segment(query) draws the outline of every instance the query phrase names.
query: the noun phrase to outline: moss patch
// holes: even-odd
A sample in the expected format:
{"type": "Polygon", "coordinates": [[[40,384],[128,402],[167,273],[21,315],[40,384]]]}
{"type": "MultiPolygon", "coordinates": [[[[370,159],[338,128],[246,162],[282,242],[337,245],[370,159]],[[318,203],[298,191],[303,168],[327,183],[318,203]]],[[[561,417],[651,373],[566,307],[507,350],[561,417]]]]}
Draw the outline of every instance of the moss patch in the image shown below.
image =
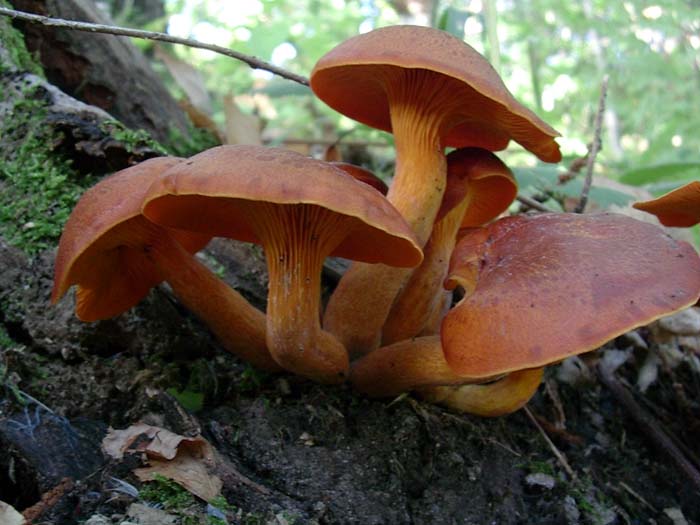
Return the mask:
{"type": "MultiPolygon", "coordinates": [[[[0,45],[9,55],[9,65],[3,60],[0,52],[0,74],[9,70],[13,64],[17,69],[30,72],[43,77],[43,71],[37,60],[29,53],[25,45],[23,35],[11,25],[10,19],[5,17],[0,17],[0,45]]],[[[9,3],[4,0],[0,0],[0,6],[11,9],[13,8],[9,3]]]]}
{"type": "Polygon", "coordinates": [[[32,98],[32,92],[27,92],[24,97],[2,101],[12,105],[0,123],[0,152],[3,158],[0,168],[0,233],[9,243],[18,247],[30,255],[55,244],[60,236],[62,228],[78,198],[85,188],[95,182],[93,177],[82,177],[78,183],[78,177],[72,168],[70,161],[52,151],[54,140],[53,131],[44,124],[45,109],[43,101],[32,98]]]}

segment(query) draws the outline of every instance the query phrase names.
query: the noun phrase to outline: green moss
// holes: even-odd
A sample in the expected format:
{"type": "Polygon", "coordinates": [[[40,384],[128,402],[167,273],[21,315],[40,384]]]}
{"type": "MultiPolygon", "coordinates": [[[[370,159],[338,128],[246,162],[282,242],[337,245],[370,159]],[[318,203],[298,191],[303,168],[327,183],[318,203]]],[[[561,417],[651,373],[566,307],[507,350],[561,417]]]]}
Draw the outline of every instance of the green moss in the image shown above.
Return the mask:
{"type": "MultiPolygon", "coordinates": [[[[0,349],[10,349],[19,345],[10,337],[5,328],[1,323],[0,325],[0,349]]],[[[2,373],[2,368],[0,368],[0,381],[2,381],[3,374],[2,373]]]]}
{"type": "MultiPolygon", "coordinates": [[[[24,40],[23,35],[11,25],[9,18],[0,17],[0,45],[8,51],[10,60],[15,67],[22,71],[28,71],[32,73],[43,77],[43,71],[37,60],[28,52],[24,40]]],[[[0,73],[9,70],[11,66],[3,63],[0,59],[0,73]]],[[[12,6],[4,0],[0,0],[0,6],[12,9],[12,6]]]]}
{"type": "Polygon", "coordinates": [[[10,243],[31,255],[56,244],[66,220],[80,195],[95,180],[90,177],[79,178],[72,168],[70,162],[53,151],[52,146],[55,139],[54,132],[43,123],[45,112],[44,103],[32,97],[32,93],[28,92],[13,100],[13,106],[0,124],[0,137],[3,137],[4,159],[0,165],[0,234],[10,243]]]}
{"type": "Polygon", "coordinates": [[[190,125],[186,136],[176,128],[171,128],[169,133],[168,142],[168,149],[172,155],[183,157],[189,157],[200,152],[220,144],[217,138],[209,130],[200,129],[190,125]]]}
{"type": "Polygon", "coordinates": [[[147,148],[165,155],[169,153],[166,148],[152,138],[148,132],[144,130],[135,130],[128,128],[123,124],[116,120],[108,120],[100,123],[100,130],[122,143],[128,152],[136,152],[142,149],[147,148]]]}

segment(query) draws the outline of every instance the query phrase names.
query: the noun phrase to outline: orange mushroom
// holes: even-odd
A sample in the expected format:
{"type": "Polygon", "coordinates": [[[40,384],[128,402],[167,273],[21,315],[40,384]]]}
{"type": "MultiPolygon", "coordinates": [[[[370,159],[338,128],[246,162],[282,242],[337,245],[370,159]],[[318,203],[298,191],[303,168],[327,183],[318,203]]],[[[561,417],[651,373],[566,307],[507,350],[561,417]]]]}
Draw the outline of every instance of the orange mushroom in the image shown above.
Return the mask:
{"type": "Polygon", "coordinates": [[[433,312],[442,308],[444,297],[442,284],[447,275],[448,263],[456,242],[457,233],[460,228],[479,226],[497,217],[509,207],[517,193],[517,184],[510,170],[491,152],[477,148],[464,148],[451,152],[447,157],[448,168],[447,189],[430,238],[424,249],[424,260],[420,267],[415,270],[393,305],[382,332],[382,344],[387,345],[422,334],[433,312]]]}
{"type": "Polygon", "coordinates": [[[700,223],[700,182],[693,181],[662,196],[656,199],[634,203],[633,207],[657,216],[661,223],[666,226],[673,227],[689,227],[694,225],[700,223]]]}
{"type": "Polygon", "coordinates": [[[152,287],[164,280],[169,283],[183,304],[205,322],[227,350],[261,368],[272,371],[280,368],[271,357],[265,346],[265,316],[191,255],[205,246],[212,236],[156,226],[141,215],[143,198],[150,184],[168,169],[180,163],[182,159],[169,157],[151,159],[116,173],[102,180],[83,195],[68,219],[61,237],[56,258],[52,302],[56,302],[73,285],[77,285],[76,302],[76,315],[86,322],[117,316],[138,303],[152,287]]]}
{"type": "Polygon", "coordinates": [[[502,219],[484,227],[473,229],[460,240],[452,256],[446,287],[462,285],[466,295],[447,315],[442,323],[440,336],[416,338],[376,350],[353,364],[351,379],[358,390],[374,395],[390,396],[414,388],[455,407],[487,415],[495,415],[518,409],[535,390],[542,367],[576,354],[591,351],[618,335],[693,304],[700,294],[700,259],[691,246],[671,238],[658,227],[619,215],[543,214],[502,219]],[[459,386],[452,392],[434,388],[437,384],[454,385],[460,381],[464,383],[493,382],[468,388],[459,386]]]}
{"type": "Polygon", "coordinates": [[[414,266],[420,263],[422,254],[409,227],[398,213],[380,193],[327,163],[308,158],[287,150],[240,145],[215,147],[195,156],[171,169],[153,185],[144,201],[143,213],[157,224],[263,244],[269,271],[269,289],[267,313],[267,344],[276,361],[287,370],[323,382],[332,383],[344,380],[349,366],[348,355],[341,343],[320,327],[319,315],[321,270],[324,258],[333,255],[375,263],[379,262],[399,266],[414,266]]]}
{"type": "MultiPolygon", "coordinates": [[[[443,151],[445,147],[475,146],[493,151],[504,149],[512,138],[546,162],[558,162],[561,157],[557,143],[553,139],[559,134],[516,101],[506,88],[496,72],[480,54],[457,38],[439,30],[415,26],[393,26],[379,29],[352,38],[333,49],[318,61],[311,74],[310,84],[315,94],[335,110],[368,125],[394,133],[396,149],[396,171],[387,197],[412,227],[421,246],[427,242],[446,187],[446,163],[443,151]]],[[[339,337],[351,353],[364,353],[379,345],[381,329],[397,294],[411,272],[354,264],[346,274],[331,298],[324,319],[324,326],[339,337]]]]}
{"type": "Polygon", "coordinates": [[[329,163],[337,168],[341,169],[356,180],[368,184],[384,195],[386,195],[388,191],[388,187],[385,182],[370,171],[357,165],[339,161],[333,161],[329,163]]]}

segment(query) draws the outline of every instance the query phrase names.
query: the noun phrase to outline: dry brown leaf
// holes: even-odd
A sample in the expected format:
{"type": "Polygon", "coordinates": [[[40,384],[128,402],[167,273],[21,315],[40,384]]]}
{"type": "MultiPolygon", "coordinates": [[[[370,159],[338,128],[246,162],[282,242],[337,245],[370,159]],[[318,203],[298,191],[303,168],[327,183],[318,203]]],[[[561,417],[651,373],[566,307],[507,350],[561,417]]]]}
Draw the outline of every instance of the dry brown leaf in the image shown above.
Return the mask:
{"type": "Polygon", "coordinates": [[[176,457],[170,461],[157,459],[149,460],[150,467],[135,469],[134,473],[141,481],[149,481],[160,475],[172,480],[179,484],[191,493],[208,502],[219,496],[223,485],[221,479],[212,473],[215,466],[215,462],[213,450],[207,442],[202,439],[202,446],[181,446],[176,457]]]}
{"type": "Polygon", "coordinates": [[[330,145],[326,148],[324,153],[323,160],[327,162],[341,162],[343,159],[339,148],[336,142],[330,145]]]}
{"type": "Polygon", "coordinates": [[[116,459],[120,459],[128,452],[145,454],[150,466],[133,471],[143,482],[153,480],[156,475],[161,475],[176,482],[190,492],[206,501],[210,501],[220,495],[222,483],[219,477],[212,473],[217,463],[213,447],[202,436],[188,437],[179,435],[165,429],[140,423],[123,430],[111,430],[103,440],[102,447],[105,453],[116,459]]]}
{"type": "Polygon", "coordinates": [[[187,99],[183,99],[178,102],[178,104],[187,114],[190,120],[195,127],[201,129],[206,129],[216,136],[220,143],[224,143],[224,136],[222,131],[209,115],[203,112],[190,103],[187,99]]]}
{"type": "Polygon", "coordinates": [[[233,95],[228,95],[224,97],[225,125],[225,139],[226,144],[237,144],[262,145],[260,121],[258,117],[242,112],[236,103],[233,95]]]}
{"type": "Polygon", "coordinates": [[[211,98],[205,84],[204,79],[200,72],[190,64],[176,57],[171,55],[160,46],[156,46],[155,55],[159,60],[163,61],[172,76],[178,85],[185,93],[190,103],[199,111],[207,115],[211,115],[213,111],[211,98]]]}
{"type": "Polygon", "coordinates": [[[110,430],[103,440],[102,447],[105,453],[116,459],[122,459],[125,452],[138,452],[145,453],[149,459],[164,459],[169,460],[175,458],[182,443],[194,449],[211,447],[204,438],[198,436],[192,438],[179,435],[165,429],[141,423],[137,423],[123,430],[110,430]]]}
{"type": "Polygon", "coordinates": [[[10,505],[0,500],[0,524],[5,525],[24,525],[26,522],[25,518],[15,509],[10,505]]]}

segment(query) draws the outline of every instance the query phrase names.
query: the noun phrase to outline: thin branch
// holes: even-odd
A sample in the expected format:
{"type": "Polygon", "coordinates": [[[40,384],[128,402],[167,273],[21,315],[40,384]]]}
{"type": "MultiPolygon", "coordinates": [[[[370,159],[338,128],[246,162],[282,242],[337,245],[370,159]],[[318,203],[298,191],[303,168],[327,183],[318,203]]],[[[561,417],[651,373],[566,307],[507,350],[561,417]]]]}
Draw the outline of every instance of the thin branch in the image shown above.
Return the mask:
{"type": "Polygon", "coordinates": [[[605,106],[609,76],[605,75],[602,81],[600,94],[598,108],[595,120],[594,136],[586,161],[586,177],[584,181],[580,199],[578,204],[574,211],[576,213],[583,213],[586,207],[591,186],[593,173],[593,169],[597,155],[601,147],[601,137],[603,116],[605,111],[605,106]]]}
{"type": "Polygon", "coordinates": [[[596,370],[599,378],[620,404],[624,407],[625,413],[633,419],[641,429],[643,435],[652,440],[656,446],[665,452],[693,484],[696,491],[700,491],[700,472],[685,456],[653,418],[635,401],[632,395],[617,379],[614,374],[598,366],[596,370]]]}
{"type": "Polygon", "coordinates": [[[252,68],[264,70],[297,83],[308,86],[309,82],[307,78],[293,73],[257,58],[220,46],[204,43],[191,39],[181,38],[158,32],[147,31],[108,25],[66,20],[28,13],[0,7],[0,14],[11,18],[52,27],[60,27],[75,30],[96,33],[100,33],[173,43],[207,50],[244,62],[252,68]]]}
{"type": "Polygon", "coordinates": [[[577,476],[575,472],[569,464],[565,456],[556,446],[534,416],[527,406],[524,406],[523,409],[527,416],[540,433],[561,465],[573,481],[576,480],[577,476]]]}
{"type": "Polygon", "coordinates": [[[539,202],[529,197],[522,195],[517,195],[516,199],[521,203],[533,209],[546,213],[553,213],[553,211],[545,206],[539,202]]]}

